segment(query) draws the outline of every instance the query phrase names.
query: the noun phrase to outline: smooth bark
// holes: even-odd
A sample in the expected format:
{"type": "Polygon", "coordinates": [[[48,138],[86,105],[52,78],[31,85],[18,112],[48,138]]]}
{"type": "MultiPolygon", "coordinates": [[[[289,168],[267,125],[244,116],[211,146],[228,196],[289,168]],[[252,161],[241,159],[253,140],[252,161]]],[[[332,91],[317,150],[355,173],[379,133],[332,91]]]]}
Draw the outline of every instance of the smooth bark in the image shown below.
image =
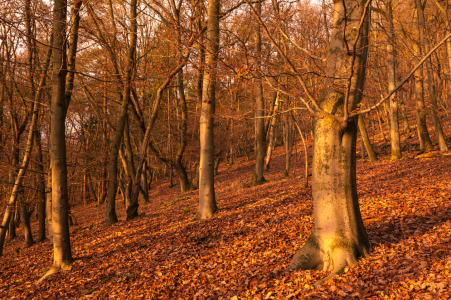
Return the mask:
{"type": "MultiPolygon", "coordinates": [[[[448,151],[448,148],[438,114],[438,111],[436,95],[436,87],[432,69],[432,59],[430,56],[426,61],[426,66],[425,64],[428,86],[429,96],[429,100],[431,104],[431,110],[433,121],[435,131],[439,146],[439,151],[448,151]]],[[[423,7],[420,0],[415,0],[416,4],[420,37],[420,41],[424,50],[424,53],[429,53],[430,49],[429,41],[426,37],[426,27],[425,23],[423,7]]]]}
{"type": "MultiPolygon", "coordinates": [[[[387,24],[387,41],[388,39],[387,48],[387,63],[388,87],[389,91],[395,90],[396,68],[395,39],[394,33],[393,18],[393,12],[392,1],[390,0],[386,2],[387,10],[386,14],[387,24]]],[[[402,157],[401,151],[399,130],[398,113],[398,106],[395,93],[390,97],[389,104],[390,130],[391,152],[391,160],[396,161],[402,157]]]]}
{"type": "MultiPolygon", "coordinates": [[[[426,114],[424,100],[424,87],[423,83],[424,75],[423,68],[420,68],[415,71],[414,80],[415,78],[415,86],[414,84],[415,92],[416,113],[417,117],[417,127],[420,143],[424,147],[420,147],[420,151],[428,152],[433,150],[433,146],[429,134],[426,123],[426,114]]],[[[421,57],[421,48],[415,43],[413,43],[414,53],[416,57],[421,57]]]]}
{"type": "MultiPolygon", "coordinates": [[[[252,186],[260,185],[266,181],[263,174],[265,153],[266,137],[264,116],[265,116],[264,106],[263,89],[261,78],[257,78],[255,82],[255,93],[256,109],[255,130],[256,134],[255,141],[255,147],[256,159],[255,168],[252,179],[252,186]]],[[[261,29],[258,23],[255,26],[254,40],[255,46],[255,65],[260,69],[261,61],[262,42],[261,39],[261,29]]],[[[261,16],[261,3],[257,2],[255,6],[257,13],[261,16]]]]}
{"type": "Polygon", "coordinates": [[[368,154],[368,157],[371,163],[372,162],[377,161],[377,157],[372,146],[367,133],[364,121],[362,115],[359,115],[358,120],[359,131],[360,131],[362,141],[368,154]]]}
{"type": "Polygon", "coordinates": [[[52,219],[53,241],[54,256],[52,269],[46,274],[50,274],[64,269],[71,263],[72,259],[68,218],[69,207],[68,200],[66,141],[65,137],[66,131],[65,123],[68,104],[66,101],[66,77],[67,73],[66,64],[67,57],[66,48],[66,24],[67,4],[67,0],[55,0],[53,14],[53,67],[52,82],[51,105],[50,109],[51,117],[50,128],[51,128],[49,145],[50,149],[50,163],[52,171],[52,219]]]}
{"type": "Polygon", "coordinates": [[[203,81],[203,90],[200,123],[200,151],[199,174],[199,208],[195,219],[207,219],[212,217],[217,209],[214,186],[214,121],[216,90],[215,90],[219,44],[219,28],[220,0],[212,0],[208,2],[208,16],[206,45],[205,66],[203,81]]]}
{"type": "MultiPolygon", "coordinates": [[[[314,221],[314,228],[306,243],[293,257],[290,266],[295,269],[321,269],[332,273],[316,284],[319,284],[332,277],[342,266],[355,264],[358,258],[367,255],[369,251],[369,241],[363,224],[358,201],[356,178],[356,151],[357,117],[350,117],[345,124],[327,116],[315,119],[314,128],[314,142],[312,176],[312,186],[314,221]]],[[[327,87],[324,91],[319,103],[322,109],[333,115],[346,116],[352,111],[356,109],[361,101],[365,77],[365,68],[367,57],[368,34],[369,20],[368,11],[369,1],[346,0],[334,2],[334,23],[327,63],[326,75],[330,78],[326,82],[327,87]],[[347,92],[343,93],[338,87],[347,86],[347,92]]]]}

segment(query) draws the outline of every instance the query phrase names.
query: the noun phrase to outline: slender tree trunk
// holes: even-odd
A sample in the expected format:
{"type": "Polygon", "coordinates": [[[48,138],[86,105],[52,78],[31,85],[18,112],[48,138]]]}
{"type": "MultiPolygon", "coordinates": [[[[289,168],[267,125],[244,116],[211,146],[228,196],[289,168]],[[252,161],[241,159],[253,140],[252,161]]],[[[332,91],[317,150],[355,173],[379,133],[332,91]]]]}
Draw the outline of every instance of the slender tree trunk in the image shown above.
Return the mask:
{"type": "Polygon", "coordinates": [[[381,113],[380,113],[378,109],[377,111],[377,115],[379,127],[382,138],[385,144],[386,142],[387,144],[387,139],[385,137],[383,129],[381,113]]]}
{"type": "MultiPolygon", "coordinates": [[[[115,210],[115,199],[117,188],[117,161],[121,142],[127,117],[128,104],[131,100],[130,95],[131,90],[132,70],[134,65],[134,61],[136,49],[137,35],[137,0],[131,0],[130,5],[130,22],[131,24],[129,45],[126,62],[125,72],[124,89],[122,97],[122,112],[113,143],[111,148],[109,174],[110,182],[107,195],[106,224],[109,225],[117,223],[117,216],[115,210]]],[[[133,201],[127,207],[127,220],[131,220],[138,215],[138,206],[139,208],[138,198],[140,189],[140,185],[139,183],[135,201],[133,201]]]]}
{"type": "Polygon", "coordinates": [[[410,127],[408,121],[406,106],[406,105],[403,92],[399,92],[400,104],[400,109],[402,121],[403,131],[404,134],[409,134],[410,132],[410,127]]]}
{"type": "MultiPolygon", "coordinates": [[[[187,140],[187,133],[188,111],[186,102],[184,86],[183,81],[183,68],[181,68],[177,74],[176,77],[178,96],[181,113],[180,144],[177,152],[175,158],[175,166],[179,177],[181,192],[183,193],[189,190],[190,185],[185,167],[182,161],[184,152],[186,148],[187,140]]],[[[182,48],[180,26],[180,9],[175,9],[176,16],[177,22],[177,40],[178,48],[181,49],[182,48]]],[[[177,55],[177,61],[180,65],[183,61],[183,57],[180,51],[177,55]]]]}
{"type": "MultiPolygon", "coordinates": [[[[46,214],[47,220],[48,234],[50,242],[53,246],[53,236],[52,215],[52,195],[51,188],[46,194],[46,214]]],[[[47,185],[48,187],[52,187],[52,180],[51,167],[50,165],[47,177],[47,185]]]]}
{"type": "Polygon", "coordinates": [[[215,106],[215,90],[219,44],[219,28],[220,0],[212,0],[208,2],[208,17],[205,67],[203,82],[203,92],[200,121],[200,152],[199,175],[199,209],[195,219],[207,219],[212,217],[217,209],[214,186],[214,137],[213,133],[215,106]]]}
{"type": "MultiPolygon", "coordinates": [[[[436,88],[432,70],[432,61],[430,56],[426,61],[427,78],[429,91],[429,100],[431,104],[431,109],[434,127],[438,142],[440,151],[448,151],[444,134],[442,128],[438,113],[436,94],[436,88]]],[[[426,27],[424,17],[423,7],[420,0],[416,0],[416,5],[418,18],[420,37],[421,43],[424,50],[424,53],[428,53],[430,51],[430,47],[429,40],[425,37],[426,31],[426,27]]]]}
{"type": "MultiPolygon", "coordinates": [[[[291,141],[291,126],[289,117],[287,113],[286,112],[284,116],[285,122],[285,126],[284,130],[285,130],[284,134],[285,136],[284,140],[285,150],[285,166],[284,177],[289,177],[290,161],[291,154],[292,150],[291,141]]],[[[289,107],[288,102],[287,100],[286,109],[290,108],[289,107]]]]}
{"type": "MultiPolygon", "coordinates": [[[[423,68],[421,67],[414,73],[415,83],[415,95],[417,118],[417,125],[420,142],[420,144],[423,144],[423,148],[420,147],[420,150],[423,151],[428,152],[433,150],[433,146],[430,138],[426,123],[426,114],[424,100],[423,72],[423,68]]],[[[421,48],[415,43],[413,43],[414,53],[415,57],[421,57],[421,48]]]]}
{"type": "Polygon", "coordinates": [[[108,166],[109,181],[107,193],[107,199],[106,212],[105,219],[106,225],[111,225],[117,222],[118,220],[115,208],[115,200],[116,196],[117,186],[118,176],[117,178],[118,169],[117,165],[118,161],[118,157],[124,129],[127,116],[127,112],[128,102],[123,99],[122,104],[121,113],[113,141],[111,147],[109,157],[109,168],[108,166]]]}
{"type": "Polygon", "coordinates": [[[294,123],[297,129],[303,143],[305,156],[305,182],[304,187],[307,188],[308,186],[308,150],[303,133],[302,132],[293,115],[291,115],[294,123]]]}
{"type": "Polygon", "coordinates": [[[218,175],[218,170],[221,159],[222,159],[221,156],[222,153],[220,153],[218,157],[215,159],[214,168],[214,176],[218,175]]]}
{"type": "MultiPolygon", "coordinates": [[[[257,78],[255,83],[256,105],[256,115],[255,124],[256,136],[255,140],[256,158],[255,169],[252,180],[252,186],[256,186],[261,184],[266,181],[263,174],[265,153],[266,137],[264,115],[265,117],[263,91],[262,82],[260,78],[257,78]]],[[[261,62],[261,49],[262,45],[261,36],[261,29],[258,23],[255,26],[255,35],[254,39],[255,47],[255,54],[256,60],[255,64],[260,68],[261,62]]],[[[258,14],[261,15],[261,3],[257,2],[255,5],[258,14]]]]}
{"type": "MultiPolygon", "coordinates": [[[[40,106],[39,105],[41,101],[43,91],[46,81],[46,73],[49,67],[51,57],[52,49],[50,46],[49,48],[44,66],[44,75],[41,79],[38,91],[35,96],[32,113],[32,119],[28,134],[27,144],[21,167],[19,170],[15,179],[10,198],[8,202],[0,228],[0,256],[1,256],[8,226],[11,236],[11,232],[15,233],[15,225],[13,221],[14,209],[16,206],[16,201],[22,188],[22,183],[28,167],[33,145],[33,139],[38,120],[40,106]]],[[[31,232],[25,227],[29,227],[24,225],[24,230],[28,231],[28,241],[30,241],[31,232]]],[[[54,41],[50,38],[50,45],[54,41]]]]}
{"type": "Polygon", "coordinates": [[[65,122],[68,102],[66,104],[66,76],[67,72],[66,65],[66,24],[67,0],[54,0],[54,6],[53,33],[54,37],[53,44],[53,70],[52,80],[51,109],[50,156],[50,161],[52,172],[52,218],[53,240],[54,256],[53,267],[47,274],[53,273],[65,268],[71,263],[72,259],[68,218],[69,205],[68,200],[66,144],[65,139],[65,122]]]}
{"type": "MultiPolygon", "coordinates": [[[[314,130],[315,139],[312,170],[313,174],[312,192],[313,198],[314,224],[313,231],[304,245],[293,257],[290,266],[295,269],[321,269],[332,273],[316,284],[319,284],[331,278],[342,266],[355,264],[359,256],[367,256],[370,246],[359,208],[356,179],[356,151],[357,117],[350,118],[346,125],[328,116],[315,119],[314,130]]],[[[330,77],[325,84],[328,88],[324,90],[319,105],[331,114],[345,116],[357,108],[361,100],[365,77],[365,69],[367,54],[369,18],[368,11],[369,1],[343,0],[334,2],[334,23],[327,63],[326,75],[330,77]],[[333,86],[333,82],[337,86],[348,85],[347,79],[332,79],[332,78],[350,78],[349,98],[333,86]],[[360,36],[354,49],[353,44],[359,32],[360,36]],[[363,21],[361,31],[350,28],[360,28],[361,19],[363,21]],[[356,50],[355,57],[348,53],[356,50]],[[349,77],[352,69],[354,70],[353,76],[349,77]],[[348,107],[344,107],[343,103],[348,103],[348,107]],[[345,21],[343,15],[348,16],[345,21]]]]}
{"type": "Polygon", "coordinates": [[[147,172],[147,160],[145,160],[143,168],[144,170],[141,175],[141,185],[143,200],[145,204],[150,203],[149,197],[149,193],[148,191],[149,189],[147,181],[148,181],[147,172]]]}
{"type": "Polygon", "coordinates": [[[377,157],[374,151],[370,141],[367,133],[362,115],[359,115],[358,119],[358,123],[359,129],[361,135],[362,141],[365,146],[366,150],[368,154],[368,157],[371,163],[372,162],[377,161],[377,157]]]}
{"type": "MultiPolygon", "coordinates": [[[[388,41],[387,45],[388,63],[387,69],[388,81],[388,88],[390,92],[395,88],[396,72],[396,66],[395,41],[393,23],[393,15],[392,0],[386,1],[387,12],[387,37],[388,41]]],[[[398,112],[398,106],[395,93],[393,94],[389,100],[390,110],[389,108],[390,126],[391,156],[391,160],[396,161],[402,157],[401,151],[399,131],[398,112]]]]}
{"type": "MultiPolygon", "coordinates": [[[[33,138],[38,119],[39,109],[40,109],[39,105],[42,94],[42,90],[45,84],[45,75],[41,80],[39,91],[35,97],[35,102],[33,105],[32,119],[28,134],[27,142],[24,157],[20,168],[15,179],[10,198],[7,205],[0,228],[0,255],[1,257],[4,244],[6,233],[8,226],[12,224],[14,226],[14,222],[10,222],[14,213],[14,208],[16,205],[16,201],[23,193],[22,188],[23,190],[22,184],[25,174],[26,173],[32,152],[33,144],[33,138]]],[[[23,207],[21,210],[26,242],[28,247],[33,242],[32,240],[31,229],[29,225],[29,213],[23,207]]],[[[50,60],[51,50],[49,50],[45,67],[45,69],[48,69],[50,60]]],[[[22,205],[24,205],[22,200],[22,205]]]]}
{"type": "Polygon", "coordinates": [[[276,133],[277,115],[279,104],[279,93],[277,90],[276,98],[274,106],[273,115],[270,122],[269,133],[268,142],[265,160],[264,169],[265,170],[269,169],[270,165],[270,161],[273,149],[274,149],[275,137],[276,133]]]}
{"type": "Polygon", "coordinates": [[[26,247],[29,247],[34,244],[32,233],[31,229],[30,222],[31,213],[29,212],[28,205],[24,200],[23,198],[23,191],[20,193],[22,194],[20,197],[23,199],[19,199],[20,210],[21,218],[21,222],[23,227],[26,247]]]}
{"type": "Polygon", "coordinates": [[[39,232],[38,240],[36,241],[40,242],[44,241],[46,237],[45,231],[46,205],[45,182],[44,175],[43,177],[44,172],[42,151],[41,140],[41,134],[39,128],[36,128],[34,135],[34,140],[36,167],[37,172],[36,181],[37,192],[38,208],[39,232]]]}
{"type": "MultiPolygon", "coordinates": [[[[102,190],[101,203],[103,204],[106,200],[107,195],[108,167],[108,151],[107,130],[107,126],[106,117],[103,120],[102,124],[104,133],[103,138],[103,142],[102,146],[103,150],[103,154],[102,177],[102,190]]],[[[104,81],[105,79],[104,87],[103,112],[105,116],[107,116],[107,98],[106,77],[106,73],[104,70],[104,81]]]]}

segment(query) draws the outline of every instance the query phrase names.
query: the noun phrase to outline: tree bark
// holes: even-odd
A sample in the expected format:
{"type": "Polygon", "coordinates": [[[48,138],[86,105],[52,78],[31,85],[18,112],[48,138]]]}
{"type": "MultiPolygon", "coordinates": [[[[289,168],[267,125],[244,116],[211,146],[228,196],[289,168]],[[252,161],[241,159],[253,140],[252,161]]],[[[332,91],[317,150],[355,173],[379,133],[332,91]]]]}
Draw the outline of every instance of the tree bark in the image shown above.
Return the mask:
{"type": "MultiPolygon", "coordinates": [[[[53,236],[52,215],[52,197],[51,188],[46,194],[46,212],[47,222],[48,234],[51,246],[52,244],[53,246],[53,236]]],[[[52,187],[52,180],[51,167],[50,165],[47,177],[47,185],[48,187],[52,187]]]]}
{"type": "Polygon", "coordinates": [[[358,123],[359,129],[363,143],[368,154],[368,157],[371,163],[372,162],[377,161],[377,157],[374,151],[368,136],[362,115],[359,115],[358,119],[358,123]]]}
{"type": "MultiPolygon", "coordinates": [[[[289,116],[286,112],[283,119],[285,119],[284,134],[285,155],[285,164],[284,177],[289,177],[290,161],[292,151],[291,136],[292,136],[291,129],[291,125],[290,121],[289,116]]],[[[286,110],[288,110],[289,106],[288,99],[286,105],[286,110]]]]}
{"type": "Polygon", "coordinates": [[[369,251],[369,243],[360,212],[358,200],[356,181],[356,152],[357,118],[353,117],[346,121],[346,116],[352,111],[356,109],[361,101],[365,77],[365,67],[367,58],[368,32],[369,23],[368,8],[370,1],[347,0],[334,1],[334,23],[327,63],[326,75],[330,78],[326,82],[327,89],[325,89],[319,103],[322,109],[333,115],[343,116],[346,123],[340,122],[328,116],[316,119],[314,126],[313,182],[312,187],[314,219],[314,228],[306,243],[293,257],[290,266],[295,269],[321,269],[332,273],[316,284],[320,284],[330,278],[343,266],[356,264],[358,258],[367,255],[369,251]],[[344,85],[348,88],[345,95],[338,87],[344,85]]]}
{"type": "MultiPolygon", "coordinates": [[[[256,136],[255,141],[256,157],[255,170],[252,179],[252,186],[256,186],[261,184],[266,181],[263,174],[265,153],[266,137],[264,115],[265,117],[264,105],[263,90],[261,78],[257,78],[255,84],[256,106],[256,115],[255,124],[256,136]]],[[[255,65],[260,69],[261,61],[261,52],[262,48],[261,33],[260,23],[256,22],[255,29],[254,44],[255,42],[255,65]]],[[[257,12],[261,17],[261,3],[257,2],[255,6],[257,12]]]]}
{"type": "Polygon", "coordinates": [[[280,96],[278,90],[276,93],[276,97],[273,111],[273,115],[270,121],[269,134],[265,159],[264,166],[264,170],[266,170],[270,168],[270,161],[273,149],[274,149],[275,137],[276,133],[277,115],[279,104],[279,98],[280,96]]]}
{"type": "MultiPolygon", "coordinates": [[[[424,100],[423,72],[423,68],[421,67],[414,73],[415,85],[415,97],[416,105],[417,121],[417,125],[420,142],[420,144],[423,144],[423,148],[420,147],[420,150],[426,152],[433,151],[433,146],[429,134],[426,123],[426,114],[424,100]]],[[[421,57],[421,48],[415,43],[413,43],[414,53],[415,57],[421,57]]]]}
{"type": "Polygon", "coordinates": [[[43,161],[40,131],[37,127],[34,134],[34,140],[36,167],[37,172],[36,181],[37,190],[38,210],[38,219],[39,229],[38,242],[43,242],[46,238],[45,227],[46,209],[45,179],[43,175],[44,173],[43,161]]]}
{"type": "Polygon", "coordinates": [[[52,84],[51,105],[50,109],[51,113],[50,151],[50,161],[52,172],[52,219],[53,239],[54,257],[52,269],[47,274],[53,273],[66,268],[71,263],[72,259],[68,218],[68,213],[69,209],[68,204],[67,165],[65,135],[65,122],[68,105],[66,103],[66,77],[67,73],[66,64],[66,24],[67,0],[54,0],[53,35],[53,65],[52,84]]]}
{"type": "MultiPolygon", "coordinates": [[[[16,205],[16,200],[20,191],[21,191],[23,179],[27,170],[33,146],[33,139],[38,120],[41,99],[46,80],[46,73],[49,68],[52,50],[52,47],[49,47],[44,67],[44,75],[41,79],[38,91],[35,96],[32,113],[32,119],[28,135],[27,144],[21,167],[18,172],[12,189],[10,198],[8,202],[0,228],[0,256],[1,256],[6,235],[6,231],[8,230],[15,233],[15,225],[12,219],[14,213],[14,209],[16,205]]],[[[54,41],[50,38],[50,45],[54,41]]]]}
{"type": "MultiPolygon", "coordinates": [[[[440,151],[448,151],[445,138],[441,124],[438,114],[438,109],[437,105],[435,81],[433,76],[432,65],[432,60],[430,56],[426,61],[426,65],[429,96],[429,100],[431,104],[431,109],[434,127],[438,142],[440,151]]],[[[428,53],[430,51],[430,47],[429,40],[425,37],[426,31],[426,27],[425,23],[423,7],[420,0],[415,0],[416,4],[419,27],[420,37],[420,41],[424,50],[424,53],[428,53]]]]}
{"type": "Polygon", "coordinates": [[[212,217],[217,209],[214,186],[214,124],[215,102],[215,90],[219,44],[219,28],[220,0],[212,0],[208,2],[208,14],[207,35],[204,76],[203,81],[203,90],[200,123],[200,151],[199,174],[199,209],[195,219],[207,219],[212,217]]]}
{"type": "MultiPolygon", "coordinates": [[[[396,70],[396,65],[395,42],[393,22],[393,12],[392,1],[390,0],[386,2],[387,10],[387,37],[388,41],[387,45],[388,63],[387,69],[388,81],[388,87],[389,91],[395,90],[396,70]]],[[[390,130],[391,152],[391,160],[396,161],[402,157],[400,143],[399,129],[398,114],[398,106],[395,93],[390,98],[389,103],[390,107],[389,111],[390,123],[390,130]]]]}
{"type": "Polygon", "coordinates": [[[400,109],[402,121],[403,131],[404,134],[409,134],[410,132],[410,127],[408,121],[407,113],[406,109],[406,105],[403,92],[401,92],[399,93],[400,101],[400,109]]]}
{"type": "MultiPolygon", "coordinates": [[[[25,242],[26,247],[29,247],[34,244],[32,233],[30,223],[31,212],[30,214],[28,207],[28,205],[24,200],[26,199],[19,199],[20,210],[21,218],[21,222],[23,227],[25,242]]],[[[18,197],[23,197],[23,191],[20,196],[18,197]]]]}

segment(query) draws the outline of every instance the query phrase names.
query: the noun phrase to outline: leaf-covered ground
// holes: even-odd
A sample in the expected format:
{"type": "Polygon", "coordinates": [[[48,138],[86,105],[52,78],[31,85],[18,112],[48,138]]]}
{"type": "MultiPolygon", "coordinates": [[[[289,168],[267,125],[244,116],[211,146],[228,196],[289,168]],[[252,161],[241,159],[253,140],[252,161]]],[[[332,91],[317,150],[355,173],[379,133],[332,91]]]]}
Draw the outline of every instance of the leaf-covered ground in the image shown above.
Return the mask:
{"type": "MultiPolygon", "coordinates": [[[[318,271],[293,271],[287,267],[291,257],[309,236],[313,223],[311,189],[303,187],[303,161],[297,162],[295,175],[287,179],[283,178],[284,159],[282,146],[278,148],[269,173],[265,175],[269,182],[259,187],[250,187],[253,162],[240,157],[233,166],[221,165],[216,181],[217,197],[219,210],[215,217],[207,221],[189,222],[197,209],[198,192],[179,193],[179,185],[168,189],[168,182],[163,180],[154,183],[150,192],[152,203],[139,209],[146,214],[130,222],[124,222],[124,205],[118,200],[117,210],[122,221],[112,226],[104,227],[103,222],[105,206],[81,205],[71,207],[77,223],[71,227],[71,241],[74,260],[70,272],[53,275],[39,285],[34,284],[52,264],[52,248],[48,241],[24,249],[21,228],[15,241],[7,243],[0,261],[0,298],[47,299],[237,299],[448,299],[451,291],[451,220],[451,158],[441,157],[414,159],[416,145],[403,148],[405,158],[397,162],[390,161],[382,155],[376,163],[358,161],[358,190],[363,218],[372,244],[370,255],[319,288],[313,289],[313,283],[328,274],[318,271]]],[[[389,147],[380,144],[376,150],[380,153],[387,153],[389,147]]]]}

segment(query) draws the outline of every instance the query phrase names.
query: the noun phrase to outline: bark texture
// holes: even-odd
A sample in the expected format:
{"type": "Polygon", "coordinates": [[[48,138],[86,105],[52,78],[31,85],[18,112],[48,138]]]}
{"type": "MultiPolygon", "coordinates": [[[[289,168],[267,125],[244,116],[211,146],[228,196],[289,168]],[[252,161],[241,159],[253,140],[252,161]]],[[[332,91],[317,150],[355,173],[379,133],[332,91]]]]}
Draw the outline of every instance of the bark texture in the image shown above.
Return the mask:
{"type": "Polygon", "coordinates": [[[361,115],[359,115],[358,120],[359,131],[360,131],[362,141],[368,154],[368,157],[371,163],[372,162],[377,161],[377,157],[374,151],[368,136],[363,118],[363,116],[361,115]]]}
{"type": "MultiPolygon", "coordinates": [[[[315,221],[313,231],[305,244],[293,257],[289,267],[296,269],[319,269],[331,271],[330,275],[317,283],[321,283],[333,276],[342,266],[355,264],[359,257],[366,256],[369,250],[369,243],[360,212],[356,184],[356,151],[357,117],[350,118],[346,123],[340,122],[331,117],[326,116],[315,119],[314,130],[314,143],[312,175],[312,184],[313,206],[315,221]]],[[[345,116],[355,109],[361,100],[365,76],[365,68],[367,57],[367,40],[369,21],[367,10],[369,5],[368,1],[346,0],[334,2],[334,24],[331,39],[326,71],[329,78],[348,78],[346,79],[329,79],[325,90],[319,102],[320,106],[326,111],[333,115],[345,116]],[[348,99],[338,87],[348,87],[349,95],[348,99]],[[358,31],[362,23],[359,38],[355,44],[358,31]]]]}
{"type": "Polygon", "coordinates": [[[212,217],[217,209],[214,186],[214,131],[215,95],[215,90],[219,44],[219,26],[220,0],[213,0],[208,2],[208,17],[206,47],[205,64],[200,122],[200,151],[199,174],[199,209],[195,219],[207,219],[212,217]]]}
{"type": "MultiPolygon", "coordinates": [[[[430,56],[426,61],[426,66],[429,96],[429,100],[431,104],[431,109],[434,127],[439,146],[440,151],[448,151],[448,149],[443,131],[440,120],[438,115],[438,111],[436,95],[436,89],[435,82],[432,69],[432,59],[430,56]]],[[[430,50],[430,46],[429,41],[426,37],[426,28],[423,7],[420,0],[415,0],[416,2],[418,19],[420,36],[421,43],[424,50],[423,53],[428,53],[430,50]]]]}
{"type": "MultiPolygon", "coordinates": [[[[419,137],[420,143],[423,147],[420,147],[420,151],[428,152],[433,150],[433,146],[429,134],[426,123],[426,114],[424,100],[424,88],[423,81],[424,75],[423,68],[421,67],[414,73],[415,83],[414,87],[415,91],[416,112],[417,116],[417,129],[419,137]]],[[[415,57],[421,57],[421,48],[415,43],[413,43],[415,57]]]]}
{"type": "MultiPolygon", "coordinates": [[[[255,140],[256,158],[255,169],[252,180],[252,186],[256,186],[261,184],[266,181],[263,174],[266,141],[264,113],[264,107],[263,90],[261,78],[257,78],[255,83],[256,109],[256,115],[255,124],[256,136],[255,140]]],[[[261,52],[262,48],[261,35],[261,29],[259,24],[257,23],[255,27],[255,35],[254,39],[255,47],[255,65],[260,67],[261,63],[261,52]]],[[[255,5],[256,10],[259,15],[261,15],[261,3],[257,2],[255,5]]]]}
{"type": "MultiPolygon", "coordinates": [[[[393,15],[392,0],[386,2],[387,10],[387,37],[388,41],[387,45],[388,63],[387,69],[388,81],[388,86],[390,92],[395,88],[396,70],[396,62],[394,34],[393,19],[393,15]]],[[[390,97],[389,104],[390,130],[391,152],[391,160],[399,160],[402,156],[401,151],[399,131],[398,112],[398,106],[395,93],[390,97]]]]}
{"type": "Polygon", "coordinates": [[[63,269],[72,262],[68,216],[69,209],[68,204],[67,167],[65,135],[65,122],[67,109],[66,98],[66,76],[67,72],[66,65],[66,24],[67,0],[54,0],[53,39],[53,70],[52,79],[51,110],[50,157],[50,161],[52,172],[52,218],[53,240],[54,255],[53,266],[53,272],[63,269]]]}

